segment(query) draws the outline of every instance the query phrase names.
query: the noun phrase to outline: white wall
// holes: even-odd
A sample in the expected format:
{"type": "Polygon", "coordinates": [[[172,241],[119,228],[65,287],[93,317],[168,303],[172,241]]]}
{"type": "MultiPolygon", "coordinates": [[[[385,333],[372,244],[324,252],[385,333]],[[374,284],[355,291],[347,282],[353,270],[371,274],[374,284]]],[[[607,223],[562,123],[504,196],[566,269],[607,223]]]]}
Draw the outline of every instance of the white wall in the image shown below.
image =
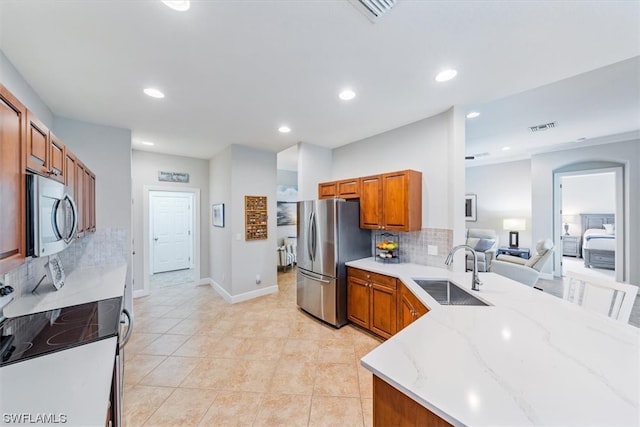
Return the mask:
{"type": "Polygon", "coordinates": [[[615,194],[615,175],[612,171],[607,173],[598,173],[586,175],[574,175],[562,177],[562,207],[563,217],[566,215],[575,217],[569,224],[569,233],[573,235],[580,235],[582,232],[579,215],[581,213],[613,213],[616,211],[615,194]]]}
{"type": "Polygon", "coordinates": [[[41,98],[21,75],[0,49],[0,83],[2,84],[29,109],[35,114],[38,119],[44,123],[47,127],[52,128],[54,120],[53,114],[47,105],[43,102],[41,98]]]}
{"type": "Polygon", "coordinates": [[[318,183],[333,180],[331,172],[332,168],[332,152],[330,149],[313,145],[308,143],[298,143],[298,194],[299,200],[314,200],[318,198],[318,183]]]}
{"type": "MultiPolygon", "coordinates": [[[[640,263],[637,261],[640,253],[640,200],[640,139],[623,142],[605,144],[540,154],[533,156],[531,165],[532,181],[532,199],[533,239],[552,236],[553,230],[553,172],[557,170],[566,171],[583,169],[583,164],[602,162],[620,163],[624,165],[625,185],[624,191],[625,231],[625,280],[635,284],[640,284],[640,263]]],[[[551,272],[550,268],[545,272],[551,272]]]]}
{"type": "MultiPolygon", "coordinates": [[[[334,149],[332,173],[328,180],[333,180],[364,176],[409,169],[421,171],[423,176],[423,216],[422,227],[454,229],[455,220],[451,202],[454,197],[460,197],[460,202],[464,204],[464,195],[453,195],[451,170],[455,163],[453,152],[455,145],[450,141],[451,131],[452,112],[450,111],[334,149]]],[[[464,179],[464,167],[462,167],[455,179],[464,179]]],[[[464,144],[464,133],[462,133],[462,144],[464,144]]],[[[462,165],[463,157],[459,157],[462,165]]]]}
{"type": "Polygon", "coordinates": [[[211,234],[211,277],[227,294],[233,301],[237,301],[277,290],[277,262],[276,212],[277,160],[276,153],[269,152],[238,145],[233,145],[210,160],[211,203],[225,203],[225,229],[214,228],[211,234]],[[256,196],[266,196],[268,204],[268,238],[264,240],[245,241],[245,218],[244,199],[245,195],[256,196]],[[261,284],[256,284],[256,276],[260,276],[261,284]],[[230,253],[223,253],[230,248],[230,253]]]}
{"type": "Polygon", "coordinates": [[[508,231],[503,230],[503,220],[507,218],[521,218],[526,220],[526,230],[519,232],[520,247],[532,248],[531,185],[531,161],[527,159],[518,161],[482,166],[470,166],[466,168],[466,194],[477,194],[477,221],[466,221],[466,228],[483,228],[497,230],[500,246],[508,246],[508,231]]]}
{"type": "Polygon", "coordinates": [[[200,190],[200,277],[209,277],[209,228],[211,224],[209,198],[209,160],[132,150],[132,158],[133,230],[133,249],[136,254],[134,258],[135,290],[142,289],[143,277],[143,259],[149,255],[144,253],[143,230],[150,225],[143,221],[144,215],[143,208],[145,195],[144,186],[163,187],[172,188],[175,192],[186,188],[200,190]],[[189,183],[159,182],[158,177],[158,171],[184,172],[189,174],[189,183]]]}

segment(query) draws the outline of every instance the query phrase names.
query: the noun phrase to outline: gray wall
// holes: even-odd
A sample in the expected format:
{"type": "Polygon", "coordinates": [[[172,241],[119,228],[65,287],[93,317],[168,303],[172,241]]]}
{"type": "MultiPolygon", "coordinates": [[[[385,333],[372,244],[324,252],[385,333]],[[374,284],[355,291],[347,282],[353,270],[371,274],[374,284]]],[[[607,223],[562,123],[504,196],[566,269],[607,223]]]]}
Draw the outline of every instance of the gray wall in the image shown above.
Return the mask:
{"type": "Polygon", "coordinates": [[[135,290],[142,289],[143,277],[143,258],[149,255],[144,253],[143,231],[148,225],[143,222],[144,215],[143,208],[145,195],[144,186],[163,187],[170,188],[174,191],[179,191],[184,188],[200,190],[200,278],[209,277],[209,228],[211,223],[210,216],[209,193],[209,160],[132,150],[133,216],[133,248],[136,254],[134,258],[135,290]],[[161,171],[185,172],[189,174],[190,179],[189,183],[159,182],[157,173],[161,171]]]}
{"type": "Polygon", "coordinates": [[[531,171],[531,162],[530,159],[484,166],[466,167],[466,193],[477,195],[477,221],[466,221],[467,228],[483,228],[497,230],[500,246],[508,246],[508,231],[503,230],[503,220],[507,218],[523,218],[526,222],[526,230],[519,233],[520,246],[532,248],[531,188],[532,184],[531,171]]]}
{"type": "Polygon", "coordinates": [[[210,160],[210,185],[211,203],[225,203],[225,228],[212,227],[211,238],[211,278],[233,298],[251,296],[269,288],[277,289],[276,189],[277,185],[277,154],[238,145],[233,145],[210,160]],[[244,199],[245,195],[256,196],[266,196],[268,204],[268,238],[264,240],[245,241],[245,218],[244,199]],[[261,284],[256,284],[256,276],[260,276],[261,284]]]}
{"type": "Polygon", "coordinates": [[[596,145],[580,148],[541,154],[533,156],[531,165],[532,181],[532,197],[533,239],[541,238],[553,235],[553,172],[560,169],[564,171],[570,170],[572,165],[590,162],[607,162],[620,163],[624,165],[625,183],[624,193],[625,207],[625,248],[626,255],[625,264],[628,268],[629,274],[625,276],[625,280],[634,284],[640,284],[640,264],[637,260],[640,252],[640,202],[640,140],[636,139],[624,142],[596,145]]]}
{"type": "Polygon", "coordinates": [[[299,200],[313,200],[318,198],[318,183],[334,180],[331,173],[332,165],[332,150],[307,143],[298,143],[298,192],[299,200]]]}

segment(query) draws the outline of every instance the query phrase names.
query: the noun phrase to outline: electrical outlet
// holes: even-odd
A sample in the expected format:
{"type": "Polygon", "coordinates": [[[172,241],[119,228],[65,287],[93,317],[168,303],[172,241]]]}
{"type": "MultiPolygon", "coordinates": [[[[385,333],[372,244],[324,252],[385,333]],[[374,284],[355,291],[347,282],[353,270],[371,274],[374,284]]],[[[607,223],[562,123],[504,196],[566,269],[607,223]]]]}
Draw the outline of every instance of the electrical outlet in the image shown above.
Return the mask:
{"type": "Polygon", "coordinates": [[[428,248],[428,255],[432,255],[437,256],[438,254],[438,247],[435,245],[428,245],[427,250],[428,248]]]}
{"type": "Polygon", "coordinates": [[[257,274],[256,277],[256,284],[260,284],[261,282],[261,278],[259,274],[257,274]]]}

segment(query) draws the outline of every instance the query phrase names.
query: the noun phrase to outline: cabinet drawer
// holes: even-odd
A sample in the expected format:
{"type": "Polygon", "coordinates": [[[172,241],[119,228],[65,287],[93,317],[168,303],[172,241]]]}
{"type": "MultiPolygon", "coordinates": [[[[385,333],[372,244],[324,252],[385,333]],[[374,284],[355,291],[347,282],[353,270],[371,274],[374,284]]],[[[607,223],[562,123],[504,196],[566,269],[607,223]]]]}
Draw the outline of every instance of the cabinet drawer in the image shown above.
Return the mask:
{"type": "Polygon", "coordinates": [[[355,268],[349,266],[348,271],[348,276],[355,277],[367,281],[374,282],[379,285],[395,290],[397,285],[396,282],[396,278],[392,277],[355,268]]]}

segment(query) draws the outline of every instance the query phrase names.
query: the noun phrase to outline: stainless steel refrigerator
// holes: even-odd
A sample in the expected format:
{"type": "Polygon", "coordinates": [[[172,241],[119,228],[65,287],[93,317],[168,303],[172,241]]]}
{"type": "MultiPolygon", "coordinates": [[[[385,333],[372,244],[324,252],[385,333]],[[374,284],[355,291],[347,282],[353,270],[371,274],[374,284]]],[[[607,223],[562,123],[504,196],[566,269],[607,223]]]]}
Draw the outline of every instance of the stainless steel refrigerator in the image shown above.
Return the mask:
{"type": "Polygon", "coordinates": [[[297,303],[300,308],[312,315],[338,328],[347,323],[347,282],[345,262],[371,256],[371,231],[359,229],[359,204],[357,200],[349,201],[338,199],[299,201],[297,207],[298,229],[297,260],[297,303]]]}

